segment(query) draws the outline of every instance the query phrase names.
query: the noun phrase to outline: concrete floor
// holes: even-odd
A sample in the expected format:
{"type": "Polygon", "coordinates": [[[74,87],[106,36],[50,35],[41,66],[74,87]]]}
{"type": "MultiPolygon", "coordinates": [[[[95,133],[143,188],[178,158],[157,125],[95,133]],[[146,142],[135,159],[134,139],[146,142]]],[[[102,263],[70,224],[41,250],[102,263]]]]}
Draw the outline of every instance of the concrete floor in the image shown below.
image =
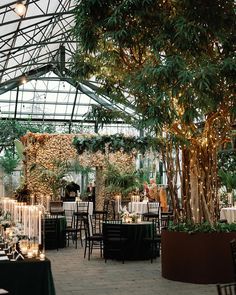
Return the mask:
{"type": "Polygon", "coordinates": [[[158,258],[151,264],[150,260],[146,261],[127,261],[123,264],[118,261],[108,260],[106,264],[103,259],[99,257],[99,250],[95,249],[90,261],[83,258],[83,248],[79,245],[78,250],[72,245],[67,248],[57,250],[47,250],[46,255],[51,261],[54,280],[57,295],[74,295],[76,294],[83,295],[152,295],[210,295],[217,294],[216,285],[205,285],[184,283],[172,281],[165,279],[161,276],[161,267],[160,258],[158,258]]]}

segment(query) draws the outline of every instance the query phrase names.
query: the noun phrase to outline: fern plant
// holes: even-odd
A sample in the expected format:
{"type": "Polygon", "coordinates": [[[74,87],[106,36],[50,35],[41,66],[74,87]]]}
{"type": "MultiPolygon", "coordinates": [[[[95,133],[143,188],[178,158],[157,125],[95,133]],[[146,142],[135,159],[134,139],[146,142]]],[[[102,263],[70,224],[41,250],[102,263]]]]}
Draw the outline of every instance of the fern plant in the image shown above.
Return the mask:
{"type": "Polygon", "coordinates": [[[230,192],[232,192],[233,189],[236,189],[236,174],[228,171],[224,171],[223,169],[219,169],[218,175],[219,175],[222,185],[224,185],[225,186],[227,191],[230,192]]]}
{"type": "Polygon", "coordinates": [[[118,167],[114,165],[109,163],[107,167],[107,169],[105,173],[105,184],[107,192],[114,194],[121,194],[123,198],[124,197],[127,197],[130,193],[134,192],[141,187],[142,183],[140,178],[136,171],[121,171],[118,167]]]}

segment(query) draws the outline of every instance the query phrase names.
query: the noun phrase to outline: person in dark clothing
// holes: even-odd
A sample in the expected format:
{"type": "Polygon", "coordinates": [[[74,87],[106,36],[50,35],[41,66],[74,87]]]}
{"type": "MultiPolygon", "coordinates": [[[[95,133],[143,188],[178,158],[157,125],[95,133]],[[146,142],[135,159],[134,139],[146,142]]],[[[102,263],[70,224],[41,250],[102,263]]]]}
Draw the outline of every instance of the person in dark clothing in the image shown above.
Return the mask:
{"type": "Polygon", "coordinates": [[[65,201],[75,201],[75,199],[78,195],[78,190],[80,193],[80,185],[79,185],[74,182],[70,182],[67,186],[66,184],[65,193],[65,201]]]}
{"type": "Polygon", "coordinates": [[[91,182],[90,182],[87,188],[88,197],[88,201],[91,202],[93,202],[93,210],[95,210],[95,185],[91,182]]]}

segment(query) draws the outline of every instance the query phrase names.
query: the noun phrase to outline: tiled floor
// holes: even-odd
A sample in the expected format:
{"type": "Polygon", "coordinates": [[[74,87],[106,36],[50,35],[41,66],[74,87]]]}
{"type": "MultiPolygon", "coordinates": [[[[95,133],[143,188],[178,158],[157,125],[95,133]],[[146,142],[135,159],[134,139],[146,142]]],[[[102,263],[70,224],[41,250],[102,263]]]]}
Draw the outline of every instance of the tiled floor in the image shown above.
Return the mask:
{"type": "Polygon", "coordinates": [[[151,264],[150,261],[125,261],[124,265],[122,262],[109,260],[105,263],[103,259],[99,257],[99,250],[94,250],[91,260],[83,259],[83,249],[80,245],[78,249],[71,247],[63,249],[47,251],[46,254],[51,261],[54,280],[57,295],[74,295],[76,294],[83,295],[152,295],[210,295],[217,294],[216,285],[204,285],[184,283],[172,281],[162,278],[161,273],[161,268],[160,257],[151,264]]]}

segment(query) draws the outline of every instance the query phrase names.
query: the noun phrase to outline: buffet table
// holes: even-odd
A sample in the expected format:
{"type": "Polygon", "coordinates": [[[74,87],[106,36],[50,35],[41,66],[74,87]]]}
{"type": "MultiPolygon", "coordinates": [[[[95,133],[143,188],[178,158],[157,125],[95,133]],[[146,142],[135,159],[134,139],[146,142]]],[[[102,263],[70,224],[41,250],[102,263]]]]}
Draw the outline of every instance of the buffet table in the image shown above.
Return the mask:
{"type": "Polygon", "coordinates": [[[38,259],[24,259],[26,260],[14,261],[0,261],[0,283],[1,287],[9,291],[9,294],[14,295],[55,295],[55,291],[53,279],[51,269],[51,264],[48,259],[41,261],[38,259]]]}

